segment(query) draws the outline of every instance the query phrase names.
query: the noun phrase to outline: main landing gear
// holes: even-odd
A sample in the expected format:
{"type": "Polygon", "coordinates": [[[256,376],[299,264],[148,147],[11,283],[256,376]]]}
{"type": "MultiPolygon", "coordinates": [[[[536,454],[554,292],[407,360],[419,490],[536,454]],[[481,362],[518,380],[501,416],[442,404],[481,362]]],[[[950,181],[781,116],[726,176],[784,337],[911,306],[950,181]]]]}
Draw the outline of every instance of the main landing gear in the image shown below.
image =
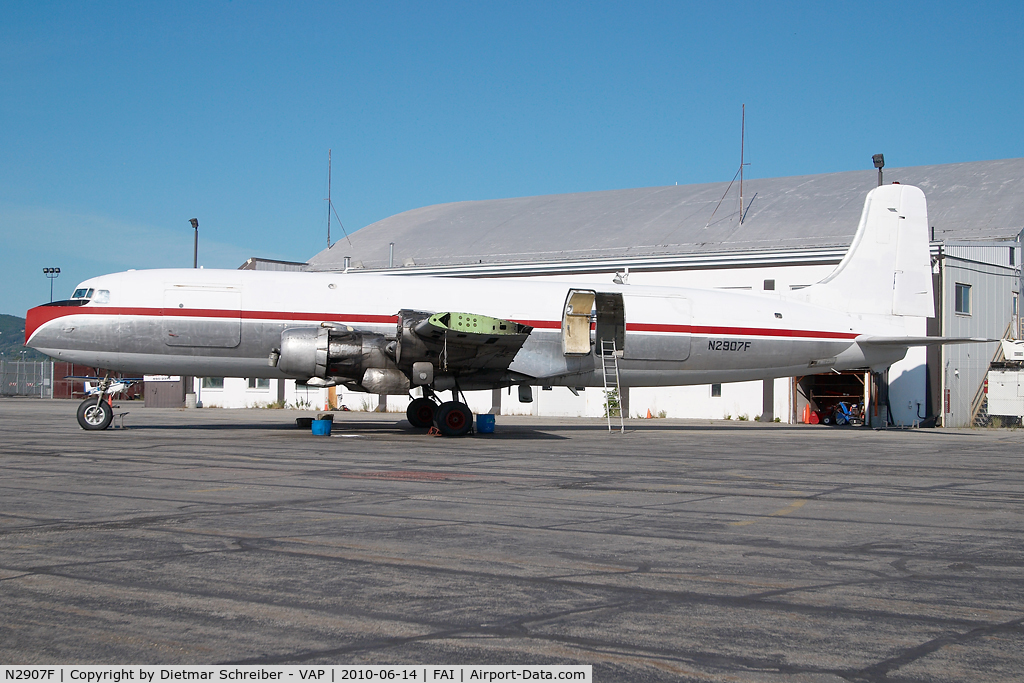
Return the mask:
{"type": "Polygon", "coordinates": [[[411,401],[407,409],[407,419],[414,428],[421,428],[436,427],[439,432],[445,436],[463,436],[471,430],[473,422],[473,413],[465,403],[456,400],[439,403],[431,391],[429,394],[411,401]]]}
{"type": "Polygon", "coordinates": [[[409,405],[407,409],[407,419],[414,428],[427,428],[433,425],[434,416],[438,406],[431,398],[422,397],[414,399],[409,405]]]}

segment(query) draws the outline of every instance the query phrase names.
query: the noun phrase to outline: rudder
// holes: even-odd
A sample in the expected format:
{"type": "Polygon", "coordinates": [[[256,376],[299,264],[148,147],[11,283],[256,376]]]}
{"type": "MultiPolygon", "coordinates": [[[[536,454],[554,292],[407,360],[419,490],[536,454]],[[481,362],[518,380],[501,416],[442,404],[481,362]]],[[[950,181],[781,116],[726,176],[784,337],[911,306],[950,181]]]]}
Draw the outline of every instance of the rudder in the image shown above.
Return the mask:
{"type": "Polygon", "coordinates": [[[894,184],[875,188],[868,193],[857,232],[849,250],[835,270],[819,283],[799,291],[800,298],[817,305],[834,306],[841,298],[844,309],[852,313],[893,316],[934,317],[934,310],[926,201],[923,191],[915,186],[894,184]]]}

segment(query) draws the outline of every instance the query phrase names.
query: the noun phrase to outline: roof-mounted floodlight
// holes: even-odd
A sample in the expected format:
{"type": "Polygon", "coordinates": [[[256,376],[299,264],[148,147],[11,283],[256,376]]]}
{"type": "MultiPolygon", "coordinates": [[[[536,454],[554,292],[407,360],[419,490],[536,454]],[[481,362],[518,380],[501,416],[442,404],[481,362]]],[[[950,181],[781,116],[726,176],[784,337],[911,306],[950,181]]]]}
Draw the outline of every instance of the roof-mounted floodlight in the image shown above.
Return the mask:
{"type": "Polygon", "coordinates": [[[881,186],[883,182],[883,174],[882,169],[884,166],[884,158],[883,154],[874,154],[872,158],[874,166],[878,171],[878,186],[881,186]]]}
{"type": "Polygon", "coordinates": [[[191,218],[189,221],[191,226],[195,230],[194,241],[194,268],[198,268],[198,231],[199,223],[197,218],[191,218]]]}

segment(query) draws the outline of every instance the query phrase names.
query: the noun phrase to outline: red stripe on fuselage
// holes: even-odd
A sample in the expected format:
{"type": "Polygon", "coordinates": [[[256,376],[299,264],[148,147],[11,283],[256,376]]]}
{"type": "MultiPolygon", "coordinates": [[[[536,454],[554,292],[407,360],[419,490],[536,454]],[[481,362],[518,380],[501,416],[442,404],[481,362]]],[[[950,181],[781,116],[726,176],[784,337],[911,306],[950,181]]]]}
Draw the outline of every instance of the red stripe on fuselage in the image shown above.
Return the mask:
{"type": "MultiPolygon", "coordinates": [[[[85,306],[79,307],[53,307],[44,305],[28,310],[26,317],[26,344],[39,327],[58,318],[71,315],[117,315],[147,317],[181,317],[281,321],[323,322],[328,321],[374,324],[397,324],[398,316],[357,314],[270,311],[244,311],[217,309],[150,308],[85,306]]],[[[762,328],[726,327],[645,323],[630,323],[625,327],[632,332],[651,332],[710,335],[853,340],[858,333],[762,328]]],[[[561,321],[525,320],[514,321],[539,329],[561,329],[561,321]]]]}

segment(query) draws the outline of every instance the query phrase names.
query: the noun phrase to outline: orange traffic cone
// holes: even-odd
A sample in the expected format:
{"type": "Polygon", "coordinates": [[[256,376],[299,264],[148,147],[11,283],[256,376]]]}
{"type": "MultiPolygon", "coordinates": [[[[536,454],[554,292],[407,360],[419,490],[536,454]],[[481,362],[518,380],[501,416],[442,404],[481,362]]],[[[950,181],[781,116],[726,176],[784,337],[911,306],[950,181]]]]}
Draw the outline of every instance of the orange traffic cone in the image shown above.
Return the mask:
{"type": "Polygon", "coordinates": [[[653,416],[650,409],[648,409],[647,414],[647,419],[652,419],[653,417],[653,416]]]}

